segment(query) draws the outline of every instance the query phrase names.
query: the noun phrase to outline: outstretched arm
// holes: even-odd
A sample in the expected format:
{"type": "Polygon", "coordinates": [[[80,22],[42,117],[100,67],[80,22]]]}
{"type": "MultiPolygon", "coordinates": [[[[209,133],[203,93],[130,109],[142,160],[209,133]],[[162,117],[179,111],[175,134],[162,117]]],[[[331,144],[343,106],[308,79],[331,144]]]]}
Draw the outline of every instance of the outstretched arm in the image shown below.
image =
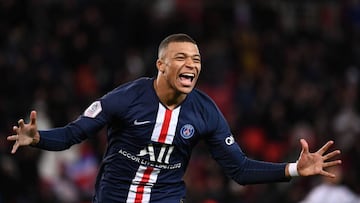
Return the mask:
{"type": "Polygon", "coordinates": [[[18,126],[14,126],[13,129],[16,134],[7,137],[7,140],[11,141],[15,141],[14,145],[13,145],[11,153],[15,153],[20,146],[27,146],[32,144],[36,144],[38,143],[40,139],[40,135],[37,129],[36,118],[36,111],[31,111],[30,117],[30,121],[27,125],[22,118],[18,122],[18,126]]]}
{"type": "Polygon", "coordinates": [[[302,150],[300,156],[294,169],[290,169],[290,164],[287,164],[285,171],[285,176],[291,176],[291,173],[295,172],[292,170],[297,170],[298,176],[302,176],[321,175],[329,177],[335,177],[335,175],[324,170],[329,167],[334,166],[341,164],[341,160],[337,160],[329,161],[330,160],[341,153],[340,150],[335,150],[329,153],[326,153],[334,142],[333,141],[329,141],[324,145],[316,152],[312,153],[309,152],[309,148],[308,144],[304,139],[300,139],[301,147],[302,145],[302,150]]]}

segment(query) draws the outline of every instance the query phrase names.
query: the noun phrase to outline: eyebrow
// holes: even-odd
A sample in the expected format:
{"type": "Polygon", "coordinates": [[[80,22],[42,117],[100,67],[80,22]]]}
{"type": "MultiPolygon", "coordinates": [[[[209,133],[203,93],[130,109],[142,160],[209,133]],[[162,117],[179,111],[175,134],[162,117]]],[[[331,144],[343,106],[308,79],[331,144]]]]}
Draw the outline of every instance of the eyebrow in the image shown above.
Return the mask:
{"type": "Polygon", "coordinates": [[[185,53],[181,52],[175,53],[175,56],[180,55],[181,55],[193,57],[200,57],[201,58],[200,54],[189,55],[185,53]]]}

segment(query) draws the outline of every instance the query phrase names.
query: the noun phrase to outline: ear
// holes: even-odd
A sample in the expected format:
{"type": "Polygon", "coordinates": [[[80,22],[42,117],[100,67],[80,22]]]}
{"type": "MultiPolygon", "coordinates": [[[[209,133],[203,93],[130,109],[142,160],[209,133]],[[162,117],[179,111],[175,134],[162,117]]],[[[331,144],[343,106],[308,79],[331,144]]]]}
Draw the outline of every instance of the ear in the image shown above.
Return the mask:
{"type": "Polygon", "coordinates": [[[163,73],[165,70],[165,64],[161,59],[157,59],[156,64],[158,71],[163,73]]]}

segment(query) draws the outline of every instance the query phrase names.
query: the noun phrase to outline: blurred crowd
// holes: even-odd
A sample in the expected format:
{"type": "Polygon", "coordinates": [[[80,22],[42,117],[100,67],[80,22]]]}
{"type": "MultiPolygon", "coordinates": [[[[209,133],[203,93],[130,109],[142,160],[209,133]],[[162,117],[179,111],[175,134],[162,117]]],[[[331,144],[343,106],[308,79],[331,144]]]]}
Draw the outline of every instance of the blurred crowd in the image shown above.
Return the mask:
{"type": "MultiPolygon", "coordinates": [[[[0,198],[0,203],[86,203],[91,201],[97,170],[106,146],[105,131],[101,131],[91,139],[62,152],[49,152],[28,147],[22,148],[14,155],[10,154],[12,143],[7,142],[5,137],[12,134],[12,128],[21,117],[27,119],[32,108],[38,111],[39,130],[62,126],[77,118],[91,102],[120,84],[142,76],[153,77],[156,73],[157,46],[164,37],[173,33],[187,33],[198,42],[203,62],[202,73],[197,87],[210,95],[219,106],[227,119],[237,141],[249,157],[267,161],[279,162],[296,161],[301,150],[298,138],[304,138],[309,142],[310,150],[315,150],[331,138],[342,152],[341,179],[334,184],[347,189],[348,198],[360,195],[360,148],[355,146],[360,143],[359,79],[360,71],[360,0],[314,0],[310,1],[282,0],[263,1],[259,0],[119,0],[102,1],[88,0],[0,0],[0,198]]],[[[289,203],[305,201],[305,197],[324,181],[320,177],[296,178],[287,183],[278,183],[241,186],[226,177],[215,161],[211,159],[205,144],[200,142],[194,151],[185,178],[188,189],[188,200],[192,203],[255,203],[278,202],[289,203]]]]}

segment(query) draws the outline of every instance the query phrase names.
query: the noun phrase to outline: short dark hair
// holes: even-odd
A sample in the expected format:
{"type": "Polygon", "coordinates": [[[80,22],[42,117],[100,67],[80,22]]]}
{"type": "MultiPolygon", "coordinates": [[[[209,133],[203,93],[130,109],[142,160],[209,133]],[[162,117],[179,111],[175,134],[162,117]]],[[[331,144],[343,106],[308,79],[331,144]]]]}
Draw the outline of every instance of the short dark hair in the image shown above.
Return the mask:
{"type": "Polygon", "coordinates": [[[197,44],[195,40],[190,37],[189,35],[182,33],[178,33],[176,34],[172,34],[168,36],[164,39],[161,42],[158,49],[158,53],[160,53],[161,50],[167,47],[170,43],[175,42],[188,42],[192,43],[196,45],[197,44]]]}

